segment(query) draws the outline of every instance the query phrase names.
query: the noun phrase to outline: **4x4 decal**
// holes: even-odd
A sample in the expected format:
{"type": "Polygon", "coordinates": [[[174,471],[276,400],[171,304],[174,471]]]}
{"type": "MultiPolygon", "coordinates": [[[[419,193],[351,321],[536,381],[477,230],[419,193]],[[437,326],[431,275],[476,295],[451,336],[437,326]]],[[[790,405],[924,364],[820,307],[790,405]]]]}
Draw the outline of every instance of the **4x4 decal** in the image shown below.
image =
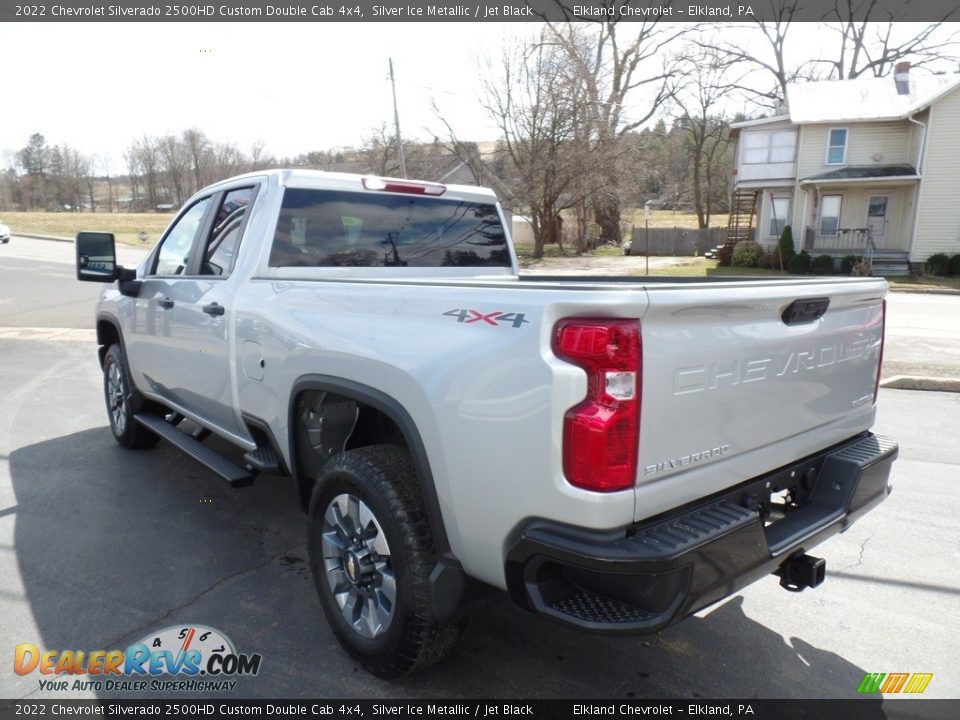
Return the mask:
{"type": "Polygon", "coordinates": [[[457,322],[468,324],[481,322],[493,326],[499,326],[500,323],[509,323],[515,328],[519,328],[525,323],[531,322],[526,320],[524,313],[504,313],[500,311],[484,312],[472,309],[452,309],[443,313],[444,316],[456,317],[457,322]]]}

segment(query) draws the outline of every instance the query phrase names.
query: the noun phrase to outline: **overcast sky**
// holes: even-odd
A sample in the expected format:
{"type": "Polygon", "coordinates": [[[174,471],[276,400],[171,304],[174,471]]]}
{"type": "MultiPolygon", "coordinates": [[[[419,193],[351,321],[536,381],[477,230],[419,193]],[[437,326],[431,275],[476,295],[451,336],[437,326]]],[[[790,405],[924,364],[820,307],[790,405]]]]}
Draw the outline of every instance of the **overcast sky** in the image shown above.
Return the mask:
{"type": "MultiPolygon", "coordinates": [[[[504,39],[525,31],[523,24],[425,23],[303,24],[205,23],[44,23],[0,26],[0,41],[5,67],[0,85],[0,154],[22,148],[32,133],[41,132],[50,144],[68,144],[86,154],[113,155],[115,167],[122,165],[122,152],[136,136],[180,131],[195,125],[216,139],[234,141],[245,153],[260,138],[273,155],[283,156],[340,146],[356,146],[384,121],[392,129],[393,117],[387,58],[394,59],[403,136],[428,138],[426,127],[439,133],[443,128],[429,106],[434,98],[464,138],[493,139],[498,134],[478,104],[478,58],[487,52],[498,58],[504,39]]],[[[11,159],[0,155],[0,167],[11,159]]]]}
{"type": "MultiPolygon", "coordinates": [[[[0,167],[8,165],[33,132],[41,132],[50,145],[67,144],[85,154],[112,159],[113,171],[123,171],[122,153],[137,136],[176,133],[195,125],[216,140],[232,141],[245,153],[260,139],[277,158],[334,147],[357,146],[383,122],[392,133],[393,113],[388,76],[388,57],[394,58],[403,137],[428,139],[444,130],[429,105],[435,100],[462,139],[495,140],[499,134],[479,102],[479,81],[485,58],[499,59],[504,45],[537,31],[534,23],[204,23],[113,23],[21,23],[0,25],[3,71],[0,86],[0,167]]],[[[799,61],[815,56],[825,33],[809,22],[791,27],[791,46],[805,55],[799,61]]],[[[726,40],[744,31],[721,27],[726,40]]]]}

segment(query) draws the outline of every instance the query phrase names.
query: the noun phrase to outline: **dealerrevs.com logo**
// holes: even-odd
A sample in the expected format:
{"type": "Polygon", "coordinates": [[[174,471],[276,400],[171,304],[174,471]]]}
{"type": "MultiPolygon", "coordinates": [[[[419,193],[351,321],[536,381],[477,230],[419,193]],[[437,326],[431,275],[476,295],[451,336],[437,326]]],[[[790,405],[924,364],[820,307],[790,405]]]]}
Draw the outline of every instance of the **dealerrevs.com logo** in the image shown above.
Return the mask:
{"type": "Polygon", "coordinates": [[[232,642],[224,634],[213,628],[200,625],[172,626],[147,636],[123,650],[42,650],[32,643],[17,644],[14,655],[14,672],[19,675],[40,674],[39,684],[40,690],[59,691],[88,690],[131,691],[213,691],[234,690],[237,684],[235,677],[258,675],[262,655],[237,653],[232,642]]]}

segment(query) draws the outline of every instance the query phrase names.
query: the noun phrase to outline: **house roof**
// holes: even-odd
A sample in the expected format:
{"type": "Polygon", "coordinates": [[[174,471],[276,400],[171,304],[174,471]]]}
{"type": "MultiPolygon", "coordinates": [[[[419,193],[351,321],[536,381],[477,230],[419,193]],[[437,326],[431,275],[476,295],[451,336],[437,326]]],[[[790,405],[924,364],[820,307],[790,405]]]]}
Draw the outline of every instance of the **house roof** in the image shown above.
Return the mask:
{"type": "Polygon", "coordinates": [[[910,94],[899,95],[893,78],[859,78],[852,80],[824,81],[789,84],[787,88],[787,95],[790,118],[794,123],[836,122],[841,121],[899,120],[926,108],[941,97],[960,86],[960,74],[936,75],[910,74],[910,94]]]}
{"type": "Polygon", "coordinates": [[[756,119],[746,120],[730,123],[730,129],[736,129],[780,122],[790,122],[791,119],[789,115],[785,114],[778,115],[756,119]]]}
{"type": "Polygon", "coordinates": [[[921,179],[912,165],[900,164],[890,165],[849,166],[804,178],[800,182],[815,182],[820,183],[833,181],[878,179],[878,180],[894,178],[901,179],[921,179]]]}

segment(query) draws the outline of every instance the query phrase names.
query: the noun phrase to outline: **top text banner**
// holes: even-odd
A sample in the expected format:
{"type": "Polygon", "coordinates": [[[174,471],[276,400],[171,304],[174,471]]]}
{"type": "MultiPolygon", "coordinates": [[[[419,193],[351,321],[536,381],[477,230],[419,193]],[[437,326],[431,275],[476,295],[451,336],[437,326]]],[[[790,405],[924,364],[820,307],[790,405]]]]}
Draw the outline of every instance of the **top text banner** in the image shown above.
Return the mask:
{"type": "Polygon", "coordinates": [[[59,2],[15,2],[0,0],[0,22],[102,22],[106,21],[209,22],[239,21],[350,22],[458,21],[463,22],[621,21],[626,22],[734,22],[791,20],[808,22],[847,20],[953,22],[960,20],[960,10],[956,0],[872,0],[868,2],[849,3],[836,0],[765,0],[729,2],[722,0],[702,0],[697,3],[641,0],[500,0],[431,2],[427,0],[344,0],[340,2],[270,2],[255,0],[225,2],[175,3],[134,1],[63,0],[59,2]]]}

